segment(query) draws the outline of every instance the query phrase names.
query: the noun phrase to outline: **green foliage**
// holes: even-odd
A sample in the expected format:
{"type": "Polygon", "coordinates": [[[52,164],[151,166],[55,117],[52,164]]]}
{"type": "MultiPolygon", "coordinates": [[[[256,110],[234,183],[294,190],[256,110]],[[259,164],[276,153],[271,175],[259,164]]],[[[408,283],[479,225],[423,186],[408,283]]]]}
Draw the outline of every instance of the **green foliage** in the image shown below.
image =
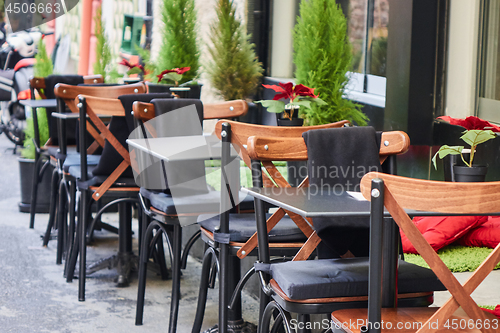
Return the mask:
{"type": "Polygon", "coordinates": [[[320,97],[325,101],[327,105],[312,105],[310,109],[301,110],[306,125],[314,125],[334,122],[346,119],[355,122],[359,125],[366,125],[368,118],[360,110],[360,106],[342,97],[344,93],[344,89],[348,81],[346,74],[351,66],[352,57],[350,44],[347,38],[347,31],[346,20],[340,8],[334,1],[326,0],[311,0],[300,2],[300,16],[294,30],[294,62],[296,66],[296,83],[305,85],[312,88],[316,88],[315,93],[319,93],[320,97]]]}
{"type": "MultiPolygon", "coordinates": [[[[31,159],[35,159],[35,148],[33,140],[34,136],[33,118],[29,116],[26,120],[25,137],[24,144],[23,142],[24,149],[22,149],[21,154],[24,158],[31,159]]],[[[45,144],[45,143],[49,138],[49,130],[47,117],[45,108],[38,108],[37,111],[38,129],[39,127],[40,141],[41,145],[45,144]]]]}
{"type": "Polygon", "coordinates": [[[107,41],[104,27],[102,23],[102,5],[97,8],[96,12],[96,16],[94,18],[95,30],[94,28],[96,39],[97,39],[95,53],[96,57],[93,66],[93,70],[94,74],[99,74],[106,78],[111,70],[112,65],[111,64],[112,57],[111,50],[107,41]]]}
{"type": "Polygon", "coordinates": [[[52,61],[48,55],[46,49],[45,44],[43,39],[40,39],[37,46],[37,53],[35,56],[36,61],[34,67],[34,77],[46,77],[53,74],[53,66],[52,61]]]}
{"type": "MultiPolygon", "coordinates": [[[[34,67],[34,76],[39,77],[46,77],[53,74],[53,65],[51,60],[47,53],[44,41],[41,39],[37,46],[37,53],[35,57],[36,61],[34,67]]],[[[21,152],[21,154],[24,158],[33,159],[35,158],[35,147],[33,141],[34,135],[33,118],[29,116],[26,120],[25,137],[23,144],[24,148],[21,152]]],[[[47,117],[45,108],[39,108],[37,112],[37,118],[41,144],[43,144],[49,139],[49,131],[47,117]]]]}
{"type": "Polygon", "coordinates": [[[438,155],[441,159],[448,155],[461,155],[462,160],[468,167],[472,166],[476,150],[477,145],[478,145],[496,137],[496,135],[493,131],[489,130],[466,130],[460,138],[461,139],[471,146],[470,157],[469,161],[464,160],[463,152],[464,146],[451,146],[445,145],[441,146],[437,153],[433,156],[432,161],[436,170],[437,169],[436,159],[438,155]]]}
{"type": "Polygon", "coordinates": [[[163,0],[161,11],[163,24],[161,50],[154,65],[148,67],[155,67],[151,76],[160,74],[164,70],[185,67],[191,67],[191,70],[183,75],[182,83],[193,80],[197,75],[199,68],[199,53],[197,37],[197,28],[196,24],[197,20],[194,0],[163,0]]]}
{"type": "Polygon", "coordinates": [[[257,61],[256,55],[253,49],[254,45],[250,43],[241,21],[235,15],[235,7],[232,0],[219,0],[216,9],[218,20],[211,25],[211,39],[213,46],[209,48],[211,58],[206,67],[209,78],[212,85],[225,100],[244,99],[254,93],[258,86],[263,71],[262,64],[257,61]]]}

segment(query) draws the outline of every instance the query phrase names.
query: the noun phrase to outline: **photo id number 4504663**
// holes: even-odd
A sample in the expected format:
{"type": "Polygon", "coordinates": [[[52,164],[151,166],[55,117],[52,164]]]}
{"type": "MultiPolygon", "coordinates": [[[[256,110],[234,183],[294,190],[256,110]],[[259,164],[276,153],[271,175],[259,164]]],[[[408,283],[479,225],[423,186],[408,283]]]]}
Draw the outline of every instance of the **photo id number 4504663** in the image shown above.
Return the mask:
{"type": "Polygon", "coordinates": [[[456,318],[452,319],[448,319],[443,326],[447,329],[451,329],[455,330],[462,329],[460,330],[469,329],[495,329],[495,330],[499,328],[499,319],[487,319],[483,320],[463,319],[459,319],[456,318]]]}
{"type": "Polygon", "coordinates": [[[17,14],[21,13],[25,14],[32,13],[32,14],[36,13],[45,14],[43,13],[49,14],[53,13],[58,14],[62,11],[61,4],[57,2],[55,3],[37,3],[39,4],[31,3],[32,4],[24,3],[18,3],[10,2],[5,8],[5,12],[8,14],[12,13],[17,14]]]}

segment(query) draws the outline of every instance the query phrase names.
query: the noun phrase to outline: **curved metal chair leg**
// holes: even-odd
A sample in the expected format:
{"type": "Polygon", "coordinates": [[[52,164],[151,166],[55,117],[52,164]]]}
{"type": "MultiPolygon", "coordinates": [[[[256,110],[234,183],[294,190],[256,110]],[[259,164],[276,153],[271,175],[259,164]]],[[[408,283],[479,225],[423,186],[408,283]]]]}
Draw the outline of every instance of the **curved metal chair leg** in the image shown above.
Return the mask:
{"type": "Polygon", "coordinates": [[[275,329],[274,326],[279,325],[279,327],[283,327],[286,333],[293,333],[294,331],[290,326],[290,315],[287,311],[286,313],[275,301],[269,302],[264,311],[262,317],[261,322],[258,328],[258,333],[270,332],[269,327],[272,318],[275,314],[276,311],[279,314],[275,317],[275,321],[273,327],[270,331],[276,331],[278,328],[278,326],[275,329]],[[282,319],[278,319],[279,316],[282,319]]]}
{"type": "Polygon", "coordinates": [[[57,220],[58,233],[57,239],[57,243],[56,264],[62,264],[62,258],[64,249],[64,245],[65,238],[64,234],[66,230],[65,226],[66,212],[66,187],[64,182],[60,182],[59,191],[58,209],[57,220]]]}
{"type": "Polygon", "coordinates": [[[181,260],[181,269],[186,269],[187,263],[187,258],[189,254],[189,252],[191,248],[198,239],[201,238],[201,230],[198,230],[197,232],[192,235],[185,245],[181,260]]]}
{"type": "MultiPolygon", "coordinates": [[[[164,250],[163,241],[162,237],[159,237],[157,242],[156,243],[156,250],[154,251],[154,255],[155,261],[159,266],[162,279],[163,280],[168,280],[168,271],[165,259],[165,255],[164,250]]],[[[166,237],[168,237],[167,234],[166,237]]]]}
{"type": "MultiPolygon", "coordinates": [[[[54,221],[56,220],[56,207],[58,203],[58,186],[60,177],[57,168],[55,168],[52,174],[51,181],[51,188],[50,192],[51,194],[49,210],[49,218],[46,231],[43,240],[42,246],[47,246],[50,239],[51,232],[54,225],[54,221]]],[[[31,208],[30,213],[31,215],[31,208]]]]}
{"type": "Polygon", "coordinates": [[[76,260],[78,252],[78,246],[75,241],[76,225],[76,209],[77,205],[76,203],[77,199],[76,192],[76,181],[70,181],[68,205],[69,216],[67,238],[66,258],[65,265],[64,274],[67,282],[71,282],[73,278],[74,268],[76,264],[76,260]],[[73,267],[71,275],[69,273],[70,267],[73,267]],[[73,253],[76,252],[76,254],[73,253]]]}
{"type": "Polygon", "coordinates": [[[202,268],[200,284],[198,300],[197,309],[193,326],[192,333],[200,333],[205,311],[206,304],[207,298],[208,289],[210,286],[210,278],[217,262],[217,253],[212,247],[208,247],[205,252],[202,263],[202,268]]]}

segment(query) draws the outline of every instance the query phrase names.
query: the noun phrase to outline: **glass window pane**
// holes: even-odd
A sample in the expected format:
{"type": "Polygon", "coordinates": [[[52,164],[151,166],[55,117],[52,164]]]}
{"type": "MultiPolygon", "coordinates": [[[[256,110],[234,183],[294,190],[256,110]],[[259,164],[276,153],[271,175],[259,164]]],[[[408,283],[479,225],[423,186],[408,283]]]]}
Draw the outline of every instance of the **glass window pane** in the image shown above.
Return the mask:
{"type": "Polygon", "coordinates": [[[373,0],[373,6],[370,6],[372,10],[370,14],[372,26],[368,32],[368,61],[366,73],[386,77],[387,38],[388,34],[389,8],[389,4],[388,0],[373,0]]]}
{"type": "Polygon", "coordinates": [[[348,28],[348,32],[349,40],[352,46],[353,57],[352,64],[352,72],[364,73],[364,58],[363,56],[364,42],[366,31],[366,14],[367,0],[350,0],[349,3],[348,28]]]}

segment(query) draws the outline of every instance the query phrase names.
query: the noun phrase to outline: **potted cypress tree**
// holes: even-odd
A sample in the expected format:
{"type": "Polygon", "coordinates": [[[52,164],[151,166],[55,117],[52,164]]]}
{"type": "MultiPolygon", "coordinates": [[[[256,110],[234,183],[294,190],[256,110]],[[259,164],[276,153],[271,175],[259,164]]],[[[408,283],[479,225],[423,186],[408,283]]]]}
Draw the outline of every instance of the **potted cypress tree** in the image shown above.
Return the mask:
{"type": "MultiPolygon", "coordinates": [[[[28,116],[26,120],[25,137],[23,144],[24,147],[21,152],[21,158],[19,158],[20,174],[21,201],[19,204],[19,210],[22,212],[30,212],[31,195],[35,154],[35,147],[33,141],[34,135],[33,118],[28,116]]],[[[45,77],[53,73],[53,65],[47,53],[43,39],[40,39],[38,46],[38,52],[35,57],[36,61],[34,68],[34,76],[39,77],[45,77]]],[[[49,209],[50,191],[50,184],[51,172],[45,170],[41,183],[38,187],[38,199],[36,212],[47,213],[49,209]]],[[[45,108],[37,108],[37,115],[40,137],[40,142],[45,143],[49,137],[49,129],[45,108]]]]}
{"type": "Polygon", "coordinates": [[[300,108],[301,116],[305,121],[305,125],[315,125],[329,123],[347,119],[359,125],[366,125],[368,119],[366,115],[360,111],[360,106],[349,100],[343,98],[344,90],[348,80],[347,74],[352,60],[351,48],[347,36],[347,26],[346,19],[340,7],[334,1],[326,0],[311,0],[300,2],[300,15],[294,31],[294,62],[296,66],[296,84],[302,84],[306,86],[316,88],[315,92],[325,101],[326,105],[312,104],[310,108],[300,108]]]}
{"type": "Polygon", "coordinates": [[[148,83],[151,92],[161,92],[170,91],[176,93],[182,97],[196,98],[200,98],[201,91],[201,87],[196,80],[199,68],[199,53],[196,24],[197,20],[194,0],[163,0],[161,9],[163,24],[161,50],[155,62],[149,61],[149,55],[145,52],[140,52],[141,56],[146,64],[145,69],[149,73],[148,78],[155,80],[160,75],[157,85],[148,83]],[[178,88],[175,84],[169,84],[169,79],[163,79],[164,75],[161,74],[166,71],[176,72],[184,68],[189,68],[189,70],[181,74],[182,78],[177,82],[178,88]]]}
{"type": "Polygon", "coordinates": [[[254,49],[254,45],[248,41],[249,38],[240,19],[236,17],[236,9],[233,1],[229,0],[218,0],[216,9],[217,19],[210,27],[210,38],[213,44],[208,48],[211,58],[205,67],[212,85],[224,100],[245,99],[249,98],[256,90],[261,79],[263,70],[262,65],[257,59],[254,49]]]}

